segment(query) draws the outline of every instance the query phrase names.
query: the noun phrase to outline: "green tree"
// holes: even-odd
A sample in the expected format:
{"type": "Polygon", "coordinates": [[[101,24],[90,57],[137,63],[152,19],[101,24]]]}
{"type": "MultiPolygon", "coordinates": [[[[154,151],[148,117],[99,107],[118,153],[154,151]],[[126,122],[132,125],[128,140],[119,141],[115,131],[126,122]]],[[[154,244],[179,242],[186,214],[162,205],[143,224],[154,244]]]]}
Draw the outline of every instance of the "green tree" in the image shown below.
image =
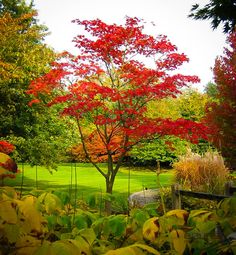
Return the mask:
{"type": "Polygon", "coordinates": [[[31,81],[49,71],[51,62],[55,60],[56,56],[53,50],[44,44],[43,40],[47,34],[45,27],[37,24],[37,17],[32,2],[28,5],[23,1],[19,0],[9,1],[0,1],[1,8],[0,15],[0,91],[0,137],[12,142],[17,147],[14,155],[18,160],[29,161],[33,164],[44,164],[48,166],[52,165],[59,158],[59,150],[64,151],[67,144],[70,144],[71,137],[69,132],[67,140],[67,131],[62,119],[58,122],[55,118],[55,110],[48,108],[34,109],[28,106],[31,97],[25,92],[31,81]]]}
{"type": "Polygon", "coordinates": [[[2,16],[3,14],[8,12],[12,17],[19,17],[24,14],[31,13],[33,9],[33,0],[28,4],[23,0],[0,0],[0,15],[2,16]]]}
{"type": "MultiPolygon", "coordinates": [[[[174,120],[179,118],[183,118],[194,121],[199,122],[204,118],[205,114],[205,109],[206,105],[209,101],[209,97],[205,94],[198,91],[194,89],[190,88],[183,91],[183,93],[176,98],[171,98],[171,97],[160,100],[153,101],[148,104],[148,109],[147,116],[151,118],[170,118],[174,120]]],[[[203,140],[196,144],[192,144],[179,138],[171,136],[167,136],[163,138],[155,138],[151,140],[150,139],[143,142],[136,146],[131,150],[130,155],[136,162],[148,162],[152,163],[157,160],[161,162],[167,162],[171,163],[175,161],[179,156],[185,154],[188,146],[192,150],[201,154],[205,153],[209,149],[210,145],[209,143],[203,140]]]]}
{"type": "Polygon", "coordinates": [[[199,122],[202,120],[205,115],[205,109],[206,105],[209,100],[208,96],[205,94],[198,91],[194,89],[186,89],[177,99],[177,106],[180,116],[186,119],[187,119],[199,122]]]}
{"type": "Polygon", "coordinates": [[[215,100],[217,96],[218,93],[217,88],[217,84],[210,82],[206,85],[206,86],[204,90],[204,92],[208,95],[211,100],[215,100]]]}
{"type": "Polygon", "coordinates": [[[211,24],[213,29],[216,29],[222,22],[223,24],[223,29],[224,33],[229,33],[234,31],[236,23],[236,1],[234,0],[210,0],[210,2],[203,7],[201,8],[199,4],[194,4],[191,9],[191,12],[189,16],[197,20],[201,19],[202,20],[211,20],[211,24]]]}
{"type": "Polygon", "coordinates": [[[180,155],[184,155],[186,152],[187,147],[189,143],[185,140],[172,136],[166,136],[162,138],[155,138],[155,137],[151,140],[147,140],[140,143],[132,148],[129,154],[133,161],[138,164],[152,165],[157,163],[155,162],[159,161],[157,162],[172,164],[180,155]]]}

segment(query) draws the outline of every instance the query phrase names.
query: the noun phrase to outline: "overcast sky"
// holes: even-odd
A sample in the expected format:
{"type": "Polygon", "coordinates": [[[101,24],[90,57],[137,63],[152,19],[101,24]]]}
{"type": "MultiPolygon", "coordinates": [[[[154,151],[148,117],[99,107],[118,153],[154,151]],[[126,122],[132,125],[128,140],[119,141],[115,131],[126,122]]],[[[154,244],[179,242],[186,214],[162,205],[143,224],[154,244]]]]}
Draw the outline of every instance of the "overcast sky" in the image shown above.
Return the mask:
{"type": "Polygon", "coordinates": [[[186,64],[181,68],[181,72],[185,74],[198,75],[202,82],[197,85],[201,91],[209,81],[213,81],[213,74],[211,69],[214,65],[215,58],[222,54],[226,36],[223,34],[222,29],[212,31],[210,21],[199,21],[193,20],[187,17],[193,4],[197,2],[202,6],[210,1],[205,0],[34,0],[35,6],[38,11],[40,23],[45,24],[51,33],[46,39],[46,43],[53,47],[58,52],[65,50],[75,52],[74,44],[72,42],[73,37],[80,33],[81,28],[70,21],[77,18],[82,19],[94,19],[98,18],[107,23],[113,23],[120,24],[124,23],[124,17],[126,16],[143,18],[146,22],[153,22],[157,25],[154,27],[147,24],[147,32],[153,35],[162,34],[167,35],[171,42],[176,45],[181,53],[185,53],[189,58],[190,62],[186,64]]]}

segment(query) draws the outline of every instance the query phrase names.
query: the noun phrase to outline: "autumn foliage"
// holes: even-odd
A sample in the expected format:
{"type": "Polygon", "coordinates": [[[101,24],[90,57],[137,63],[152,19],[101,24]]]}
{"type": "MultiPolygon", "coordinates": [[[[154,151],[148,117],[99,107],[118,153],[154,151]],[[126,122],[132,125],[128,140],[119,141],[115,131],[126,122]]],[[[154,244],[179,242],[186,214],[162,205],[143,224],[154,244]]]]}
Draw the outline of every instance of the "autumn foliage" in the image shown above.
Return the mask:
{"type": "Polygon", "coordinates": [[[57,104],[62,106],[61,114],[72,116],[76,119],[81,139],[81,145],[87,159],[95,165],[100,173],[105,177],[107,185],[107,191],[111,192],[116,174],[124,157],[131,147],[146,138],[150,138],[155,134],[161,136],[174,135],[197,142],[199,138],[207,138],[207,129],[202,124],[183,119],[174,120],[161,118],[151,119],[146,117],[147,105],[150,101],[157,100],[168,97],[176,97],[184,86],[200,81],[196,76],[183,75],[177,72],[178,67],[189,60],[184,54],[177,52],[177,48],[164,35],[152,36],[144,33],[144,22],[140,19],[127,17],[124,25],[107,24],[99,20],[75,20],[73,21],[84,28],[84,32],[74,38],[75,45],[80,53],[76,57],[68,53],[61,54],[60,59],[52,65],[52,70],[44,76],[37,79],[31,83],[28,93],[34,95],[33,103],[43,102],[50,106],[57,104]],[[107,158],[109,172],[105,173],[96,165],[94,155],[91,151],[92,146],[97,154],[107,158]],[[113,165],[114,155],[118,157],[116,166],[113,165]],[[91,135],[86,134],[89,126],[91,135]]]}
{"type": "Polygon", "coordinates": [[[228,46],[225,50],[223,56],[217,58],[215,63],[214,72],[215,83],[217,84],[217,93],[215,102],[211,103],[208,107],[208,113],[206,119],[209,126],[215,131],[213,137],[213,142],[218,149],[222,152],[222,154],[226,159],[228,163],[232,168],[236,168],[236,31],[227,38],[228,46]]]}
{"type": "Polygon", "coordinates": [[[10,154],[15,149],[13,145],[6,141],[2,141],[4,140],[0,141],[0,152],[7,154],[10,154]]]}
{"type": "Polygon", "coordinates": [[[15,178],[15,174],[18,170],[17,169],[17,165],[13,159],[9,156],[7,155],[9,154],[15,149],[13,145],[6,141],[0,141],[0,179],[3,179],[7,177],[10,178],[15,178]]]}

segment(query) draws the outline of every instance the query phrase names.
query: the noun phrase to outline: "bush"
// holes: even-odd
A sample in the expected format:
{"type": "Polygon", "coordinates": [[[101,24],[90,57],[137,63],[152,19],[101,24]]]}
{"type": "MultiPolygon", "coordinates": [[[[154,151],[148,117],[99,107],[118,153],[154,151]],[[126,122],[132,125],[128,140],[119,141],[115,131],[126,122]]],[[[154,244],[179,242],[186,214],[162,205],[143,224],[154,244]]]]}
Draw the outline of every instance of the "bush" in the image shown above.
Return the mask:
{"type": "Polygon", "coordinates": [[[224,188],[224,184],[229,176],[229,172],[224,163],[223,157],[216,152],[207,152],[202,156],[197,154],[190,151],[184,156],[180,157],[179,161],[173,164],[175,171],[175,175],[176,181],[182,184],[185,188],[189,188],[195,191],[201,191],[218,194],[222,193],[224,188]]]}

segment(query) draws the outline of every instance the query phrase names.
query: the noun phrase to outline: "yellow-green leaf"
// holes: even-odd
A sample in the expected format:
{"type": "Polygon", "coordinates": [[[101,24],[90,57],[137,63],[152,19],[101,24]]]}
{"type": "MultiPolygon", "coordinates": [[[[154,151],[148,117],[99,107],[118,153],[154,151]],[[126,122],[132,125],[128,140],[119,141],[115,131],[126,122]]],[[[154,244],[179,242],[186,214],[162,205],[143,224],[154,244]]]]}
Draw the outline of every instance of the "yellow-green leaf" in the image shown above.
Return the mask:
{"type": "Polygon", "coordinates": [[[136,247],[130,246],[122,248],[120,248],[115,250],[111,250],[104,254],[107,255],[145,255],[145,253],[143,251],[136,247]]]}
{"type": "Polygon", "coordinates": [[[15,243],[19,237],[20,235],[20,227],[18,225],[12,224],[6,224],[4,228],[4,234],[6,238],[7,238],[10,243],[15,243]]]}
{"type": "Polygon", "coordinates": [[[159,218],[158,217],[154,217],[150,219],[149,219],[144,223],[143,228],[143,237],[148,240],[152,242],[154,242],[159,234],[160,230],[159,218]]]}
{"type": "Polygon", "coordinates": [[[169,235],[170,238],[173,244],[173,246],[178,255],[182,255],[184,253],[186,246],[187,243],[185,237],[185,232],[182,230],[172,230],[169,235]]]}
{"type": "Polygon", "coordinates": [[[32,232],[42,232],[42,223],[46,222],[45,221],[41,214],[35,207],[35,198],[31,196],[27,196],[23,201],[17,200],[16,201],[18,205],[19,211],[20,211],[22,215],[22,219],[21,223],[25,231],[29,233],[32,232]]]}
{"type": "Polygon", "coordinates": [[[17,216],[15,208],[15,205],[13,201],[10,200],[0,201],[0,218],[7,223],[14,224],[18,223],[17,222],[17,216]]]}
{"type": "Polygon", "coordinates": [[[136,247],[143,249],[141,250],[143,250],[147,251],[152,254],[156,255],[160,255],[160,253],[158,251],[151,247],[147,245],[139,243],[136,243],[131,246],[136,247]]]}

